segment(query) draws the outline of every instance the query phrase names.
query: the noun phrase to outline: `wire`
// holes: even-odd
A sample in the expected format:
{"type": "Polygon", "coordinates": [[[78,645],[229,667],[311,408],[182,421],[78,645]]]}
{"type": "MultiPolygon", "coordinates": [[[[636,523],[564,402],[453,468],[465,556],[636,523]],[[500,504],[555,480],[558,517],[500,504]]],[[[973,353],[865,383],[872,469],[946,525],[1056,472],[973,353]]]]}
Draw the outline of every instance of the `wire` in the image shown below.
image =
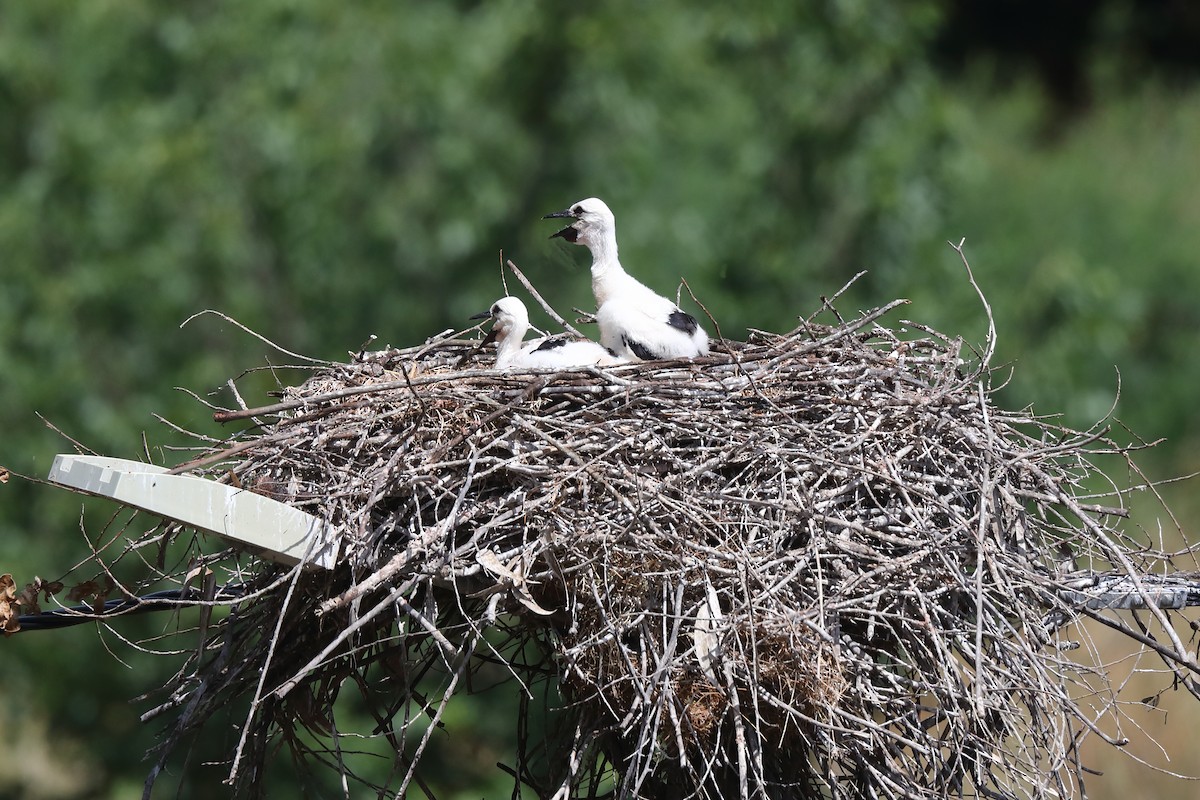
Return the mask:
{"type": "MultiPolygon", "coordinates": [[[[95,621],[110,617],[178,609],[180,601],[200,599],[200,594],[191,588],[160,591],[133,598],[107,600],[102,611],[97,612],[93,606],[85,605],[50,610],[35,614],[27,614],[19,616],[20,632],[63,628],[95,621]]],[[[219,587],[209,602],[235,601],[244,595],[245,587],[240,584],[219,587]]]]}

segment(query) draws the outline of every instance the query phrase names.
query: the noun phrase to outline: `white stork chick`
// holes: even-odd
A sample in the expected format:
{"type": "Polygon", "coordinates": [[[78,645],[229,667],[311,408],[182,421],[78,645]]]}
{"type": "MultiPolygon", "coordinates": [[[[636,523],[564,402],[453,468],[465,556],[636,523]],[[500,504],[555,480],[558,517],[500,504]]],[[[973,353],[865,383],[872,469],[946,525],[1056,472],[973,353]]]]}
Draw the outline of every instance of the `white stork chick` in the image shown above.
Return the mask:
{"type": "Polygon", "coordinates": [[[496,369],[569,369],[590,366],[606,366],[618,364],[625,361],[595,342],[573,339],[563,334],[522,342],[530,325],[527,310],[520,298],[505,296],[494,303],[489,311],[474,315],[470,319],[474,320],[490,318],[495,322],[484,343],[495,341],[497,345],[496,369]]]}
{"type": "Polygon", "coordinates": [[[593,258],[591,269],[593,291],[597,305],[596,319],[599,325],[601,344],[618,355],[630,359],[648,360],[692,357],[708,354],[709,337],[693,316],[683,311],[672,301],[656,293],[625,272],[619,261],[614,216],[606,204],[598,198],[588,198],[564,210],[546,215],[543,219],[564,218],[573,220],[569,225],[551,236],[564,238],[569,242],[588,246],[593,258]]]}

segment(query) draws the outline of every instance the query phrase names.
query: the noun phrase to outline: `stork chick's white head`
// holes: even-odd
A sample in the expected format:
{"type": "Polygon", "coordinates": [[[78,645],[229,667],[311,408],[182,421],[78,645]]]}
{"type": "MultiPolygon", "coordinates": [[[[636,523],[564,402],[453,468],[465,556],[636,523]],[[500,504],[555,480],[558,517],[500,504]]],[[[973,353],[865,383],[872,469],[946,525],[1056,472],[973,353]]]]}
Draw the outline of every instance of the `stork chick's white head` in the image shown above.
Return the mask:
{"type": "Polygon", "coordinates": [[[600,328],[600,343],[623,358],[646,360],[700,356],[708,353],[708,336],[693,316],[679,309],[674,302],[656,293],[625,272],[619,260],[614,215],[603,201],[594,197],[577,202],[567,209],[545,215],[543,219],[556,218],[572,219],[571,223],[551,236],[587,246],[592,254],[592,287],[597,306],[596,319],[600,328]]]}
{"type": "Polygon", "coordinates": [[[599,198],[589,198],[576,203],[568,209],[546,215],[543,219],[558,218],[573,219],[571,223],[551,236],[551,238],[561,237],[569,242],[587,246],[595,257],[598,251],[603,252],[615,262],[617,258],[617,249],[615,229],[615,217],[607,205],[599,198]]]}
{"type": "Polygon", "coordinates": [[[515,358],[520,353],[522,341],[529,327],[528,313],[524,303],[518,298],[506,296],[496,301],[488,311],[470,316],[471,321],[489,318],[493,319],[493,326],[483,343],[495,341],[497,345],[496,368],[503,369],[512,365],[515,358]]]}
{"type": "Polygon", "coordinates": [[[528,312],[523,302],[516,297],[506,296],[494,302],[489,311],[471,316],[472,320],[490,318],[494,320],[493,328],[485,339],[485,343],[494,340],[497,345],[496,369],[570,369],[596,365],[603,366],[619,364],[625,361],[595,342],[571,339],[566,336],[555,336],[536,339],[526,344],[522,341],[529,327],[528,312]]]}

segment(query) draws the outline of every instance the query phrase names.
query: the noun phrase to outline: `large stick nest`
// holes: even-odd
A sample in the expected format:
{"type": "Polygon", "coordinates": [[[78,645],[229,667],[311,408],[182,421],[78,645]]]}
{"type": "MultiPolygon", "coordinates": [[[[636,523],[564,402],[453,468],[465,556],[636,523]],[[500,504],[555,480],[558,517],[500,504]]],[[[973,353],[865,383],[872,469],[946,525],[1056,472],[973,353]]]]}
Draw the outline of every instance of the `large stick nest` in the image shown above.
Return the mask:
{"type": "Polygon", "coordinates": [[[991,404],[991,372],[958,341],[909,323],[904,335],[877,322],[895,303],[849,322],[806,322],[785,335],[753,332],[748,343],[724,342],[706,359],[549,374],[496,372],[471,341],[451,336],[318,368],[273,407],[226,415],[254,420],[254,426],[205,452],[189,469],[283,500],[330,522],[342,542],[336,570],[290,570],[226,550],[187,560],[190,577],[200,559],[242,587],[231,616],[204,620],[205,645],[190,658],[148,717],[171,713],[160,760],[226,705],[252,700],[231,770],[243,793],[261,791],[266,756],[283,740],[308,764],[324,760],[350,773],[334,703],[341,689],[356,686],[395,759],[391,793],[422,782],[419,763],[447,708],[481,670],[503,670],[524,700],[513,724],[521,744],[508,769],[537,797],[706,797],[1062,797],[1081,793],[1078,743],[1115,707],[1094,652],[1073,650],[1084,632],[1066,626],[1085,613],[1131,632],[1186,680],[1191,661],[1162,611],[1151,609],[1136,629],[1063,597],[1097,570],[1133,576],[1163,572],[1171,558],[1142,534],[1122,531],[1123,498],[1095,465],[1106,452],[1127,459],[1101,428],[1081,433],[991,404]],[[552,707],[545,734],[534,719],[539,702],[552,707]]]}

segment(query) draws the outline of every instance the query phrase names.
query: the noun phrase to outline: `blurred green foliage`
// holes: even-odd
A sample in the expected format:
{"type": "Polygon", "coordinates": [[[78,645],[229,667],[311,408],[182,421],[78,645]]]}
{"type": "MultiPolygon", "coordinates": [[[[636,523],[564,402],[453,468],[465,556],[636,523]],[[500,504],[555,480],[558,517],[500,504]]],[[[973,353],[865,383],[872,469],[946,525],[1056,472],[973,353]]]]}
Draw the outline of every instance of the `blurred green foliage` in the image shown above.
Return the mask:
{"type": "Polygon", "coordinates": [[[1028,90],[1017,92],[970,122],[959,137],[964,145],[961,200],[947,215],[945,225],[957,235],[968,235],[969,250],[1001,319],[999,357],[1015,362],[1014,380],[1006,396],[1015,405],[1035,401],[1042,412],[1064,412],[1072,425],[1086,425],[1107,413],[1120,389],[1118,416],[1142,437],[1171,439],[1160,455],[1188,459],[1200,442],[1200,419],[1193,401],[1200,389],[1200,373],[1193,365],[1200,343],[1200,279],[1196,253],[1200,252],[1200,148],[1200,100],[1195,93],[1181,95],[1148,85],[1139,95],[1100,108],[1063,143],[1041,150],[1030,131],[1036,128],[1039,96],[1028,90]]]}
{"type": "MultiPolygon", "coordinates": [[[[861,269],[870,270],[839,304],[846,313],[902,295],[915,301],[904,315],[979,343],[985,330],[982,309],[946,239],[967,238],[967,252],[998,319],[998,360],[1015,363],[1005,399],[1085,425],[1107,412],[1122,373],[1120,415],[1145,437],[1169,436],[1162,471],[1194,463],[1200,428],[1195,412],[1200,233],[1200,95],[1174,89],[1139,90],[1117,61],[1097,61],[1099,104],[1052,142],[1043,137],[1050,108],[1032,80],[1018,80],[998,96],[984,69],[947,79],[929,57],[945,14],[939,1],[893,4],[855,0],[699,8],[680,2],[569,5],[527,1],[337,5],[306,0],[234,3],[41,0],[0,5],[0,462],[35,478],[72,444],[40,423],[39,413],[87,446],[109,455],[139,457],[144,429],[155,461],[179,460],[163,447],[183,439],[154,421],[154,413],[202,434],[224,436],[201,405],[174,386],[209,393],[246,368],[289,359],[213,316],[179,327],[192,313],[215,307],[293,351],[336,360],[372,334],[405,345],[464,321],[502,293],[499,253],[515,259],[560,311],[591,307],[586,253],[555,240],[539,216],[587,196],[602,196],[616,211],[625,266],[665,293],[684,277],[730,338],[748,328],[789,329],[861,269]]],[[[139,795],[151,733],[126,701],[161,682],[171,659],[139,656],[89,627],[7,640],[0,718],[30,733],[29,754],[0,778],[0,794],[28,797],[126,797],[139,795]],[[80,769],[35,769],[68,761],[80,769]]],[[[77,497],[15,479],[0,488],[1,572],[56,578],[86,555],[77,497]]],[[[510,699],[456,708],[452,728],[483,732],[447,737],[443,790],[478,797],[449,773],[466,759],[494,781],[510,699]]],[[[161,780],[163,795],[214,796],[224,773],[197,758],[161,780]]],[[[200,748],[206,758],[228,753],[229,726],[200,748]]],[[[88,530],[107,519],[104,504],[88,504],[88,530]]],[[[173,623],[157,620],[132,630],[167,631],[173,623]]]]}

